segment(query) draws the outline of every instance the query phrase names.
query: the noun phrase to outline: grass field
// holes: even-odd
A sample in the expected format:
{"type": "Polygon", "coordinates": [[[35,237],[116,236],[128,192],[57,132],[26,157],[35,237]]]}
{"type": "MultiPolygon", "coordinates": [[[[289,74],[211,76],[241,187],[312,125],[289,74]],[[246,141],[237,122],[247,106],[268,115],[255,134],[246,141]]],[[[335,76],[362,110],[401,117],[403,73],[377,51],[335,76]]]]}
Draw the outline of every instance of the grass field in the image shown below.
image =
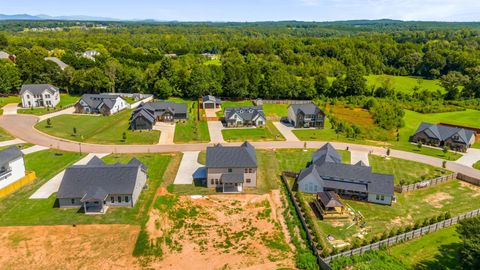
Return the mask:
{"type": "Polygon", "coordinates": [[[480,170],[480,161],[477,161],[474,165],[473,163],[473,168],[480,170]]]}
{"type": "Polygon", "coordinates": [[[326,110],[335,115],[336,118],[343,120],[351,124],[354,124],[360,127],[367,128],[376,127],[374,120],[372,116],[368,110],[361,108],[351,108],[347,106],[341,105],[336,105],[332,106],[328,104],[326,110]]]}
{"type": "Polygon", "coordinates": [[[439,168],[425,164],[407,160],[389,157],[387,160],[383,157],[373,155],[369,155],[369,162],[373,172],[380,173],[393,174],[394,178],[395,184],[399,184],[402,179],[404,180],[406,185],[413,183],[419,182],[423,180],[435,178],[444,175],[452,173],[447,170],[439,168]]]}
{"type": "MultiPolygon", "coordinates": [[[[475,186],[456,180],[450,181],[427,188],[400,194],[395,194],[397,201],[391,206],[386,206],[350,200],[342,200],[347,204],[364,215],[366,224],[364,229],[366,233],[365,238],[369,240],[378,235],[393,228],[398,228],[413,224],[418,221],[422,221],[426,218],[435,217],[448,211],[454,216],[469,211],[480,208],[480,201],[471,199],[480,195],[480,190],[475,186]]],[[[363,230],[357,225],[348,228],[352,223],[350,220],[346,221],[320,221],[319,219],[318,223],[321,230],[325,236],[331,235],[338,239],[350,241],[353,235],[363,230]]]]}
{"type": "Polygon", "coordinates": [[[273,122],[267,121],[265,127],[253,128],[231,128],[223,129],[222,132],[224,140],[228,142],[243,141],[284,141],[285,139],[272,123],[273,122]]]}
{"type": "Polygon", "coordinates": [[[263,107],[264,112],[267,117],[287,117],[288,115],[288,104],[264,104],[263,107]]]}
{"type": "Polygon", "coordinates": [[[38,180],[7,197],[0,200],[0,226],[31,225],[85,224],[95,223],[102,224],[106,223],[115,224],[139,224],[141,220],[145,218],[150,203],[152,202],[154,195],[164,176],[172,158],[172,154],[147,154],[125,155],[111,155],[104,158],[107,163],[114,163],[119,162],[124,163],[130,160],[134,156],[144,163],[148,168],[148,181],[149,189],[143,191],[135,207],[133,208],[110,208],[107,214],[99,216],[91,216],[83,214],[76,209],[64,209],[54,208],[56,196],[54,195],[47,199],[30,200],[27,198],[44,183],[56,174],[82,157],[76,153],[59,152],[51,150],[46,150],[25,156],[27,170],[36,171],[38,180]],[[55,153],[61,153],[62,155],[55,155],[55,153]],[[46,167],[45,164],[51,164],[46,167]]]}
{"type": "Polygon", "coordinates": [[[18,113],[24,114],[43,115],[49,113],[50,113],[61,110],[65,107],[71,105],[75,104],[80,98],[79,96],[74,96],[67,94],[61,94],[60,101],[56,108],[34,108],[18,109],[18,113]]]}
{"type": "Polygon", "coordinates": [[[0,97],[0,107],[2,107],[10,103],[17,103],[17,104],[21,103],[21,99],[19,95],[11,95],[13,96],[4,97],[0,97]]]}
{"type": "Polygon", "coordinates": [[[172,98],[168,101],[173,101],[179,103],[186,103],[188,110],[188,121],[181,121],[177,122],[175,130],[174,139],[174,143],[184,143],[205,142],[210,142],[210,137],[208,129],[208,125],[206,121],[201,121],[197,120],[197,110],[198,102],[190,100],[185,100],[178,98],[172,98]]]}
{"type": "Polygon", "coordinates": [[[460,237],[456,231],[456,227],[453,226],[424,236],[420,238],[397,245],[389,249],[388,251],[391,255],[399,260],[406,266],[411,269],[427,270],[454,269],[462,269],[460,260],[458,254],[462,244],[460,237]]]}
{"type": "Polygon", "coordinates": [[[7,132],[7,131],[2,128],[0,128],[0,141],[5,141],[14,139],[14,137],[7,132]]]}
{"type": "Polygon", "coordinates": [[[435,91],[439,90],[444,94],[445,90],[440,84],[439,80],[430,80],[417,77],[398,76],[388,75],[369,75],[365,77],[367,81],[368,86],[377,88],[381,86],[384,81],[390,81],[390,85],[398,92],[407,93],[412,93],[414,88],[417,87],[421,90],[425,89],[426,90],[435,91]]]}
{"type": "Polygon", "coordinates": [[[129,121],[131,110],[126,110],[108,117],[103,116],[77,115],[62,115],[51,118],[51,127],[48,127],[46,121],[39,122],[35,127],[39,130],[53,136],[75,141],[88,143],[111,144],[155,144],[159,142],[160,131],[135,131],[129,130],[129,121]],[[126,132],[126,140],[123,142],[123,132],[126,132]],[[72,128],[76,128],[77,132],[75,136],[72,128]]]}

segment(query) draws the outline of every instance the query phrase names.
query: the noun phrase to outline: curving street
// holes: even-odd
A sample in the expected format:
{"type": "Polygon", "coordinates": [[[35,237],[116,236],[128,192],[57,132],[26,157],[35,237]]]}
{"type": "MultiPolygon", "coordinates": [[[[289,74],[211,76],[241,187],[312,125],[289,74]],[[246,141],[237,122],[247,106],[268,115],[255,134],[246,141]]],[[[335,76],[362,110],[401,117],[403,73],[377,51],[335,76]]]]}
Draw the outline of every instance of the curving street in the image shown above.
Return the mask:
{"type": "MultiPolygon", "coordinates": [[[[17,138],[30,143],[42,146],[66,151],[90,153],[139,153],[201,151],[213,143],[180,144],[150,145],[104,145],[75,142],[51,136],[41,132],[33,127],[39,120],[38,116],[17,114],[18,115],[4,115],[0,117],[0,126],[17,138]]],[[[300,148],[304,148],[306,143],[307,148],[318,148],[327,142],[315,141],[310,141],[306,142],[298,141],[271,141],[267,142],[252,142],[252,145],[259,149],[300,148]]],[[[391,149],[390,156],[440,167],[442,166],[443,160],[438,158],[409,152],[391,149]]],[[[346,143],[331,142],[333,146],[338,149],[347,149],[358,152],[371,153],[377,155],[386,155],[386,149],[379,147],[346,143]]],[[[459,162],[447,162],[446,166],[448,170],[455,172],[459,172],[472,177],[476,177],[480,178],[480,171],[459,162]]],[[[480,161],[480,152],[474,151],[468,155],[479,155],[476,159],[480,161]]],[[[225,145],[239,145],[242,143],[225,143],[225,145]]]]}

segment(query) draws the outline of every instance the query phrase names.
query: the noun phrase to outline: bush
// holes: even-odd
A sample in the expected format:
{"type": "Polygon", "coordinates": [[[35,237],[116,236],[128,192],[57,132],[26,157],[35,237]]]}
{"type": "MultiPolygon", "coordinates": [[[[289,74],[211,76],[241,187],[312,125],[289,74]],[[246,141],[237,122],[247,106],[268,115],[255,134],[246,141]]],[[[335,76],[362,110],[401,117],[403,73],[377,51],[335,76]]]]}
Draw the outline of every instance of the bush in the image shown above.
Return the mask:
{"type": "Polygon", "coordinates": [[[296,255],[295,263],[297,268],[302,269],[311,270],[315,270],[319,269],[317,262],[317,259],[311,252],[307,251],[298,251],[296,255]]]}

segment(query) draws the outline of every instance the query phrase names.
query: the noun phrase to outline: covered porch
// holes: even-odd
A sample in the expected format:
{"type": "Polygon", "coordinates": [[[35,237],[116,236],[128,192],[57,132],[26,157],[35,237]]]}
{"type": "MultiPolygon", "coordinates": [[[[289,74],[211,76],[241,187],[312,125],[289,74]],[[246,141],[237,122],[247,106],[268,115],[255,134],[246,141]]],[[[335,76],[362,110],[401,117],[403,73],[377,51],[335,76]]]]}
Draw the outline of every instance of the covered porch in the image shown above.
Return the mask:
{"type": "Polygon", "coordinates": [[[106,204],[106,200],[108,196],[106,192],[101,189],[97,189],[96,191],[90,192],[85,193],[85,194],[80,201],[84,204],[83,205],[84,213],[88,215],[95,215],[104,214],[108,211],[108,206],[106,204]]]}
{"type": "Polygon", "coordinates": [[[221,178],[222,188],[222,192],[225,193],[240,193],[243,191],[244,175],[241,173],[229,173],[225,174],[222,174],[221,178]]]}

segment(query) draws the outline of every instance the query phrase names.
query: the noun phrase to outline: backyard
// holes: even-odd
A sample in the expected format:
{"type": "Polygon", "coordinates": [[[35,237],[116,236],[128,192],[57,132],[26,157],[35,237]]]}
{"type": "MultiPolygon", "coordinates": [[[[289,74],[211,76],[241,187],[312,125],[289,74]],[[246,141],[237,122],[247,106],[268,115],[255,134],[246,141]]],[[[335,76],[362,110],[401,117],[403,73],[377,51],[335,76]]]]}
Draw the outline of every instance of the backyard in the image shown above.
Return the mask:
{"type": "Polygon", "coordinates": [[[217,117],[224,117],[224,113],[223,110],[227,107],[237,107],[252,106],[254,105],[252,101],[250,100],[231,101],[229,100],[222,100],[222,105],[221,103],[222,109],[216,113],[217,115],[217,117]]]}
{"type": "Polygon", "coordinates": [[[194,100],[186,100],[178,98],[171,98],[168,100],[178,103],[186,103],[188,112],[188,120],[184,121],[180,121],[176,123],[174,138],[174,143],[191,143],[208,142],[210,141],[210,137],[208,129],[208,125],[206,121],[202,121],[198,120],[197,109],[198,111],[198,101],[194,100]]]}
{"type": "Polygon", "coordinates": [[[49,113],[50,113],[64,109],[66,106],[73,105],[80,99],[80,96],[76,96],[67,94],[61,94],[60,96],[60,100],[59,104],[57,104],[56,108],[49,108],[45,107],[41,108],[23,108],[18,109],[18,113],[24,114],[43,115],[49,113]]]}
{"type": "Polygon", "coordinates": [[[109,116],[87,115],[62,115],[51,118],[51,124],[50,128],[47,121],[40,122],[34,127],[39,130],[53,136],[75,141],[88,143],[107,144],[154,144],[158,143],[160,135],[160,131],[133,131],[129,129],[129,121],[131,110],[125,110],[116,114],[109,116]],[[126,136],[125,141],[123,138],[123,132],[126,136]]]}
{"type": "Polygon", "coordinates": [[[250,141],[284,141],[285,139],[282,134],[278,131],[271,121],[267,121],[265,127],[251,128],[227,128],[222,130],[223,137],[225,141],[229,142],[250,141]]]}
{"type": "Polygon", "coordinates": [[[56,200],[55,194],[46,199],[28,199],[36,190],[55,175],[78,160],[82,157],[78,153],[64,152],[60,152],[52,150],[46,150],[30,154],[25,156],[26,166],[27,170],[35,171],[37,176],[37,180],[31,184],[24,187],[12,194],[0,200],[0,226],[15,226],[81,224],[138,224],[148,211],[148,206],[152,201],[156,191],[161,182],[173,156],[170,154],[161,154],[111,155],[104,158],[107,163],[114,163],[118,162],[125,163],[129,161],[132,157],[136,157],[148,167],[148,178],[147,182],[149,189],[143,191],[135,207],[133,208],[110,208],[106,215],[98,216],[89,216],[84,214],[78,209],[61,209],[55,208],[56,200]],[[46,167],[45,164],[51,164],[46,167]]]}

